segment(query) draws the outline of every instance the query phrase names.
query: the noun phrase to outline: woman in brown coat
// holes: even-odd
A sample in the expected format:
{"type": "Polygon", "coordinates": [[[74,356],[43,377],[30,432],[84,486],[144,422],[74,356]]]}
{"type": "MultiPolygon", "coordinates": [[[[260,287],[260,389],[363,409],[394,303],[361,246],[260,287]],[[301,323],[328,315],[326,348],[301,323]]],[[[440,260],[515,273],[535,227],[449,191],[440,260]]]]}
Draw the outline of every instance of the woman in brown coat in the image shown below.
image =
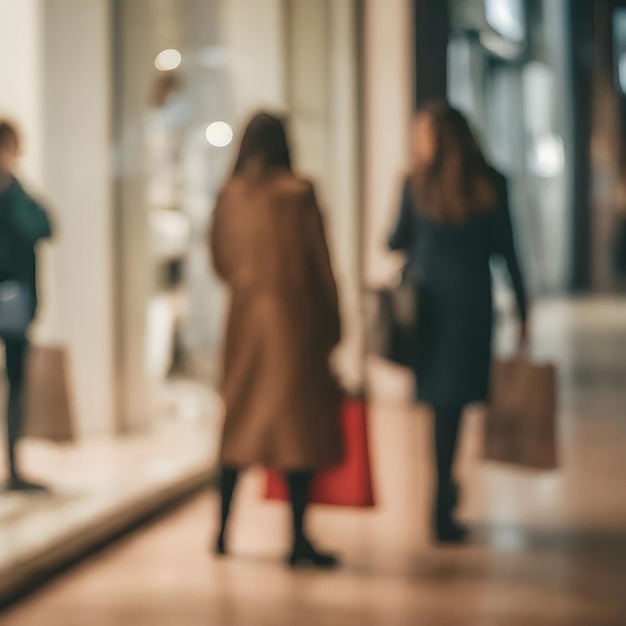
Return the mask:
{"type": "Polygon", "coordinates": [[[210,236],[215,269],[231,289],[231,303],[226,339],[223,388],[226,412],[221,453],[221,527],[216,552],[226,553],[225,536],[231,501],[240,469],[256,465],[283,471],[290,487],[295,541],[290,561],[293,566],[305,562],[328,567],[336,564],[334,557],[316,552],[305,534],[304,521],[309,489],[314,470],[340,463],[342,455],[338,389],[329,367],[329,356],[340,340],[338,298],[320,213],[311,184],[293,175],[285,129],[280,119],[261,113],[252,120],[245,133],[233,175],[222,189],[216,208],[210,236]]]}

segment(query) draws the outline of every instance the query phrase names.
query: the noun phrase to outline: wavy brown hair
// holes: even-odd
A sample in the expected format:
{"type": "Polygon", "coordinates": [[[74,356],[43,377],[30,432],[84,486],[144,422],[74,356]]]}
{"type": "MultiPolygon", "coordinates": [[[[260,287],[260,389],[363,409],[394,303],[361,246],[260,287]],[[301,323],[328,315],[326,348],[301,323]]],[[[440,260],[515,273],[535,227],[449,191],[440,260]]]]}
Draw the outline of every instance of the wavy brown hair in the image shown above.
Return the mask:
{"type": "Polygon", "coordinates": [[[442,101],[424,106],[418,111],[416,120],[427,118],[430,122],[436,148],[433,160],[426,166],[415,165],[411,176],[413,193],[417,210],[438,222],[455,223],[463,223],[473,215],[486,213],[494,209],[497,203],[497,195],[492,182],[491,170],[473,133],[466,118],[457,110],[442,101]]]}

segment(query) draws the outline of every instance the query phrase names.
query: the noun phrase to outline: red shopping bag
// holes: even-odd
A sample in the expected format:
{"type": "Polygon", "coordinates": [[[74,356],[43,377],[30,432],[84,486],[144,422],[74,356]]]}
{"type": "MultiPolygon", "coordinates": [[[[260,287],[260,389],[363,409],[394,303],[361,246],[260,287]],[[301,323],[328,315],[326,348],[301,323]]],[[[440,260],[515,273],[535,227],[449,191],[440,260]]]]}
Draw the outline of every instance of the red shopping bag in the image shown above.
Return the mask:
{"type": "MultiPolygon", "coordinates": [[[[346,507],[369,508],[375,506],[374,498],[368,436],[368,418],[366,401],[362,398],[351,398],[344,401],[341,414],[344,437],[345,456],[342,464],[336,467],[321,471],[316,476],[311,487],[309,499],[311,503],[346,507]]],[[[265,498],[276,500],[288,500],[288,489],[282,475],[274,471],[269,471],[267,477],[265,498]]]]}

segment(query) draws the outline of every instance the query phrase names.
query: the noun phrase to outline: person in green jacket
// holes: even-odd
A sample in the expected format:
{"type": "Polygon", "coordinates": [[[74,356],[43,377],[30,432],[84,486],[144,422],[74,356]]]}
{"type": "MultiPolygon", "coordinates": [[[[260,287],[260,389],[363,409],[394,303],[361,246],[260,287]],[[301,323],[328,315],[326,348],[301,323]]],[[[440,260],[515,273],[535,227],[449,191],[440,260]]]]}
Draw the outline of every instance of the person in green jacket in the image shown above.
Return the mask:
{"type": "MultiPolygon", "coordinates": [[[[36,245],[39,241],[52,236],[50,220],[45,210],[32,198],[28,195],[14,175],[20,151],[20,142],[17,130],[10,122],[0,120],[0,285],[8,283],[18,283],[29,296],[31,324],[35,318],[37,307],[36,245]]],[[[6,417],[7,429],[7,446],[9,470],[8,490],[19,491],[42,490],[42,486],[26,481],[19,472],[16,451],[22,428],[24,409],[26,360],[28,349],[27,332],[22,335],[12,334],[0,337],[5,347],[6,372],[9,384],[9,392],[6,417]]]]}

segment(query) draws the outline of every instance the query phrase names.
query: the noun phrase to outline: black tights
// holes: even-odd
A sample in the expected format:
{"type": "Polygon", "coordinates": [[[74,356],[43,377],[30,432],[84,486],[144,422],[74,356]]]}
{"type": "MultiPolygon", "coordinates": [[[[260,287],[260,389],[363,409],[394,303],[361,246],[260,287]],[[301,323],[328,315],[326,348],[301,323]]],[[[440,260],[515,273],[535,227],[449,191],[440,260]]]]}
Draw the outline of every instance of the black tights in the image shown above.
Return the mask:
{"type": "Polygon", "coordinates": [[[7,449],[10,475],[14,480],[18,475],[16,453],[17,444],[22,431],[24,408],[25,374],[26,359],[28,348],[28,343],[25,337],[7,337],[3,339],[5,346],[6,368],[9,390],[6,413],[7,441],[7,449]]]}
{"type": "MultiPolygon", "coordinates": [[[[289,486],[291,499],[294,543],[306,540],[306,536],[304,528],[305,517],[308,503],[309,488],[314,474],[309,471],[301,471],[297,472],[289,472],[285,476],[289,486]]],[[[220,480],[221,506],[221,535],[225,534],[233,496],[239,475],[239,470],[235,468],[222,468],[220,480]]]]}
{"type": "Polygon", "coordinates": [[[435,416],[435,440],[437,475],[437,496],[439,507],[453,509],[455,496],[453,494],[455,490],[453,478],[453,467],[457,447],[459,431],[463,408],[457,405],[441,406],[434,406],[435,416]]]}

